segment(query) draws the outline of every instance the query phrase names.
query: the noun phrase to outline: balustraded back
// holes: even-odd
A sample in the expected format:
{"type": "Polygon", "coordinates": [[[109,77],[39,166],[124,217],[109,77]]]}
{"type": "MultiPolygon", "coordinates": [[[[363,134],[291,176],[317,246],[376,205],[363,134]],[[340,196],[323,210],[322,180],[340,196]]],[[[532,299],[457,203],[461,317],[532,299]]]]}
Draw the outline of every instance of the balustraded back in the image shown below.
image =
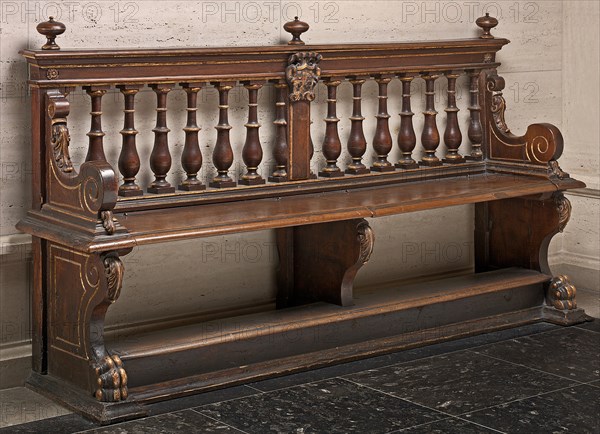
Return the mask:
{"type": "MultiPolygon", "coordinates": [[[[294,37],[288,46],[211,49],[112,50],[83,51],[29,50],[22,52],[31,64],[31,79],[37,86],[34,91],[34,115],[43,134],[38,134],[37,157],[43,165],[46,146],[56,161],[68,154],[68,144],[60,144],[50,129],[55,116],[47,111],[47,92],[59,92],[66,96],[75,88],[81,87],[89,99],[90,115],[86,161],[107,161],[107,143],[119,144],[118,163],[113,166],[120,176],[118,195],[122,207],[142,206],[144,198],[152,200],[177,196],[189,201],[263,194],[296,190],[299,182],[307,189],[325,189],[341,185],[355,186],[397,181],[403,177],[436,175],[445,170],[468,173],[480,170],[485,151],[482,106],[486,90],[482,85],[486,74],[496,69],[495,54],[508,41],[490,36],[493,21],[484,18],[477,23],[485,31],[479,39],[428,43],[329,45],[305,46],[299,35],[309,29],[307,24],[293,21],[294,37]],[[121,139],[107,137],[102,125],[103,99],[109,91],[119,94],[122,117],[121,139]],[[154,92],[154,143],[139,142],[139,104],[135,103],[140,93],[154,92]],[[233,88],[243,90],[245,100],[244,123],[230,121],[230,97],[233,88]],[[323,119],[314,118],[315,88],[320,81],[324,84],[326,115],[323,119]],[[467,82],[468,105],[458,106],[457,81],[467,82]],[[198,115],[200,106],[219,115],[215,125],[198,115]],[[343,107],[337,95],[346,88],[352,95],[351,107],[343,107]],[[424,97],[423,113],[413,113],[416,97],[424,97]],[[469,125],[460,126],[459,111],[468,109],[469,125]],[[187,117],[175,123],[169,113],[187,112],[187,117]],[[376,90],[375,98],[365,98],[362,91],[369,86],[376,90]],[[322,156],[323,163],[313,175],[314,155],[322,156]],[[212,89],[217,93],[217,101],[200,97],[212,89]],[[150,168],[153,178],[147,182],[139,175],[150,168]],[[424,95],[414,95],[417,82],[423,84],[424,95]],[[141,151],[152,148],[148,159],[140,159],[141,151]],[[446,86],[440,93],[440,81],[446,86]]],[[[34,181],[39,207],[46,187],[42,180],[34,181]]]]}

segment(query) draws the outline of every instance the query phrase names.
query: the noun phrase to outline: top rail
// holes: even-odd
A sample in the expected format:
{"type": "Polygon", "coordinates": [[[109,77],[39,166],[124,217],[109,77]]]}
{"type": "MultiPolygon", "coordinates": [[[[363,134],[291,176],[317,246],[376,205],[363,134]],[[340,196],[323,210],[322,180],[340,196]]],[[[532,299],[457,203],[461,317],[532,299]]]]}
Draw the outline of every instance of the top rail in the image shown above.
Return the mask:
{"type": "Polygon", "coordinates": [[[30,83],[42,87],[96,84],[112,84],[157,82],[174,83],[185,81],[207,82],[226,78],[232,80],[267,80],[284,78],[289,57],[299,51],[318,52],[322,57],[320,65],[322,76],[343,76],[351,74],[374,74],[492,68],[500,65],[494,61],[496,53],[510,41],[506,39],[492,37],[482,24],[478,23],[485,33],[479,38],[456,40],[369,44],[327,44],[305,45],[299,38],[286,45],[238,47],[135,49],[59,50],[53,39],[65,29],[58,28],[49,36],[50,29],[37,29],[53,41],[40,49],[27,49],[20,52],[30,64],[30,83]]]}

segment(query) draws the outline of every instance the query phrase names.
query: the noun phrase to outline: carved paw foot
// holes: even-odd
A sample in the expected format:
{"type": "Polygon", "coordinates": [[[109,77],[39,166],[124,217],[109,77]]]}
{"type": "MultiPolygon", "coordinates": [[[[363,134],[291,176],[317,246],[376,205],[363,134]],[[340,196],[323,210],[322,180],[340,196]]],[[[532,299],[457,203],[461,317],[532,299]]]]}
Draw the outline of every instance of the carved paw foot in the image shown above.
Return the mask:
{"type": "Polygon", "coordinates": [[[547,300],[550,305],[559,310],[569,310],[576,309],[577,306],[575,296],[576,298],[576,289],[569,279],[567,275],[559,275],[551,280],[547,293],[547,300]]]}
{"type": "Polygon", "coordinates": [[[95,365],[95,371],[97,379],[97,388],[95,392],[95,396],[98,401],[105,402],[115,402],[124,400],[128,398],[127,379],[127,375],[122,362],[118,356],[114,355],[112,356],[107,356],[95,365]]]}

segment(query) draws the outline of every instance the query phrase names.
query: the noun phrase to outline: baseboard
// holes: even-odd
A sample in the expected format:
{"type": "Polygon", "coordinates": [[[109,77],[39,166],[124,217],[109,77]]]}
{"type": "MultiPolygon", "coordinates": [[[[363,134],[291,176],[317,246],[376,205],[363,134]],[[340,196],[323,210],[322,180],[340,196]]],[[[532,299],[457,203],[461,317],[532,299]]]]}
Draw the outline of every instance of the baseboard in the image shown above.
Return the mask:
{"type": "Polygon", "coordinates": [[[567,274],[570,278],[577,288],[600,292],[600,260],[595,257],[562,251],[551,254],[549,260],[550,266],[554,274],[567,274]]]}
{"type": "Polygon", "coordinates": [[[28,375],[31,369],[31,341],[22,341],[20,342],[0,345],[0,390],[15,387],[23,386],[28,375]]]}

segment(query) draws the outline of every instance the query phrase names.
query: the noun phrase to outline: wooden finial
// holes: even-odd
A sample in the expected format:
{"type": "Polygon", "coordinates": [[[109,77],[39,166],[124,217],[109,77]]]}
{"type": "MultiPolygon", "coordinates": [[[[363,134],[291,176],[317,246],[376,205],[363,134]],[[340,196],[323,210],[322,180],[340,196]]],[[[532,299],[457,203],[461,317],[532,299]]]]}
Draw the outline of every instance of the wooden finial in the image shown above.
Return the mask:
{"type": "Polygon", "coordinates": [[[60,22],[54,21],[54,17],[50,16],[48,21],[44,22],[38,24],[36,28],[39,33],[47,37],[47,43],[42,46],[42,50],[59,50],[60,48],[55,42],[55,38],[65,32],[66,28],[64,24],[60,22]]]}
{"type": "Polygon", "coordinates": [[[305,45],[305,43],[300,39],[300,35],[305,32],[309,29],[309,25],[305,22],[299,21],[297,15],[294,20],[284,24],[284,30],[289,33],[291,33],[293,37],[291,41],[288,42],[289,45],[305,45]]]}
{"type": "Polygon", "coordinates": [[[490,32],[490,30],[498,25],[498,19],[489,16],[489,13],[486,13],[486,15],[477,19],[476,22],[477,26],[483,29],[483,34],[479,38],[486,39],[493,39],[494,37],[490,32]]]}

